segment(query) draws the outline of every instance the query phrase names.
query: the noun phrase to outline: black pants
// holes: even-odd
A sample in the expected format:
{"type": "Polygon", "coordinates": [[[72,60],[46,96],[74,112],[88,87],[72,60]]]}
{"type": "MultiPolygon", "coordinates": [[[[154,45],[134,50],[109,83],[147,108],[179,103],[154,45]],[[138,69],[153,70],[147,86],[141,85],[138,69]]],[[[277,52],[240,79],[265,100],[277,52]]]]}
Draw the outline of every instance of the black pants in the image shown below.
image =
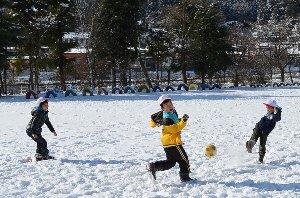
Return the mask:
{"type": "Polygon", "coordinates": [[[190,172],[190,167],[187,154],[186,153],[182,145],[177,145],[179,146],[173,146],[165,148],[164,149],[166,154],[166,158],[168,159],[162,161],[158,161],[154,163],[155,169],[158,171],[162,171],[170,169],[175,166],[176,163],[178,163],[180,168],[180,172],[181,174],[185,174],[190,172]]]}
{"type": "Polygon", "coordinates": [[[49,152],[49,150],[47,148],[47,141],[43,138],[41,134],[37,134],[37,138],[33,138],[32,134],[29,132],[27,132],[27,135],[33,139],[37,144],[36,154],[37,152],[37,154],[41,154],[43,156],[48,156],[49,152]]]}
{"type": "Polygon", "coordinates": [[[251,140],[255,141],[256,143],[259,137],[260,138],[259,153],[259,155],[263,157],[265,155],[266,151],[266,145],[268,134],[264,134],[260,129],[256,128],[254,128],[253,131],[253,133],[250,139],[251,140]]]}

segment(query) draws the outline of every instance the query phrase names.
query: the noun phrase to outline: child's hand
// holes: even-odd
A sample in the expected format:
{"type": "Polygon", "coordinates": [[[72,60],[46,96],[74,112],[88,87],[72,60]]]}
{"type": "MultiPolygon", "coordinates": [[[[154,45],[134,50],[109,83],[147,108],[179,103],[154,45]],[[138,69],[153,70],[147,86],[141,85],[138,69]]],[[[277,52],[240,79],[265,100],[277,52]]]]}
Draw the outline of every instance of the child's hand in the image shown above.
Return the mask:
{"type": "Polygon", "coordinates": [[[183,117],[182,117],[185,122],[189,119],[189,116],[186,114],[184,114],[183,117]]]}
{"type": "Polygon", "coordinates": [[[281,107],[276,107],[275,109],[275,113],[279,112],[280,111],[281,113],[282,109],[281,107]]]}

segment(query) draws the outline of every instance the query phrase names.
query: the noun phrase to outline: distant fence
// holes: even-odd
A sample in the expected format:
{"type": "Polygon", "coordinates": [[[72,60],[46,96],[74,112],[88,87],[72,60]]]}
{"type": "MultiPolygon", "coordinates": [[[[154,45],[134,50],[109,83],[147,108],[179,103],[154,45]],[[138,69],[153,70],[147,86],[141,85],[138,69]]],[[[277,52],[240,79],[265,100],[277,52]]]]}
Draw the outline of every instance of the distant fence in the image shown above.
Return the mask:
{"type": "MultiPolygon", "coordinates": [[[[7,88],[8,94],[12,95],[13,94],[26,94],[29,89],[30,91],[30,85],[28,84],[22,83],[18,83],[20,84],[8,85],[7,84],[7,88]]],[[[41,84],[37,87],[39,87],[38,91],[45,91],[58,89],[59,86],[60,88],[59,84],[41,84]]]]}
{"type": "MultiPolygon", "coordinates": [[[[26,94],[30,87],[29,83],[18,83],[14,84],[7,84],[7,91],[9,95],[18,94],[22,94],[22,95],[26,94]]],[[[45,92],[49,90],[61,90],[60,83],[56,81],[57,82],[51,83],[41,83],[36,87],[35,85],[35,91],[45,92]]],[[[213,85],[214,84],[223,84],[232,80],[233,76],[227,74],[222,77],[222,75],[213,78],[209,80],[209,84],[213,85]]],[[[176,87],[182,83],[182,79],[178,78],[179,79],[171,79],[169,80],[165,78],[159,81],[159,84],[161,87],[171,85],[176,87]]],[[[66,83],[67,89],[71,89],[81,91],[84,87],[83,82],[75,82],[69,81],[66,83]]],[[[198,88],[191,86],[191,84],[197,84],[195,85],[201,84],[201,78],[194,77],[187,79],[189,87],[184,89],[191,89],[193,90],[198,88]]],[[[144,79],[142,80],[133,80],[127,84],[134,86],[145,85],[146,83],[144,79]]],[[[113,84],[113,81],[109,80],[102,80],[97,83],[102,87],[107,87],[113,84]]],[[[294,81],[299,82],[300,72],[292,72],[294,75],[294,81]]],[[[272,75],[277,77],[272,80],[279,81],[279,73],[275,73],[272,75]]],[[[156,81],[155,79],[151,79],[154,87],[155,87],[156,81]]],[[[120,81],[118,80],[114,82],[118,85],[120,85],[120,81]]],[[[290,80],[288,76],[285,77],[288,82],[290,80]]],[[[249,85],[252,85],[253,83],[248,82],[249,85]]],[[[272,84],[274,83],[269,83],[272,84]]]]}

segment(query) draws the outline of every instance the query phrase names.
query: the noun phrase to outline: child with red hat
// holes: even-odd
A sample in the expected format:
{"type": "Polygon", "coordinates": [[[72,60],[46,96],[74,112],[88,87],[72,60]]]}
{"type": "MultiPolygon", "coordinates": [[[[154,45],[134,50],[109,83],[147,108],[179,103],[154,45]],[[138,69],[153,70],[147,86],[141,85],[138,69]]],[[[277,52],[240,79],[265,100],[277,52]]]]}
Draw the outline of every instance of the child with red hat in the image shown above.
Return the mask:
{"type": "Polygon", "coordinates": [[[267,114],[263,117],[261,119],[256,125],[254,129],[253,128],[253,133],[249,141],[246,142],[246,148],[249,153],[252,153],[252,149],[256,143],[259,137],[260,138],[259,155],[259,162],[262,163],[266,152],[266,144],[267,138],[270,133],[275,127],[277,122],[281,120],[281,114],[282,108],[278,106],[276,101],[274,100],[270,100],[266,103],[262,103],[266,106],[267,112],[267,114]]]}

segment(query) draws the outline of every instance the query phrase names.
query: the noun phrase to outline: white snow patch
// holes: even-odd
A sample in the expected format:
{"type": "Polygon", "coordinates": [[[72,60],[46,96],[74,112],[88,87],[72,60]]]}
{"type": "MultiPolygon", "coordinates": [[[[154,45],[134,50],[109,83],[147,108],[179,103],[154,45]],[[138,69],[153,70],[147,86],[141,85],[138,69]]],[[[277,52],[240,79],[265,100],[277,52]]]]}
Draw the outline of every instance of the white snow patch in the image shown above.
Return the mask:
{"type": "Polygon", "coordinates": [[[157,173],[157,181],[153,182],[145,169],[145,165],[150,161],[161,160],[166,157],[160,143],[160,129],[150,129],[147,123],[151,114],[159,110],[156,100],[160,94],[120,95],[63,98],[51,99],[49,105],[50,111],[49,116],[59,136],[55,137],[45,127],[42,135],[46,138],[51,153],[58,160],[35,162],[23,162],[35,153],[35,144],[25,133],[26,126],[31,117],[30,110],[35,105],[34,101],[18,97],[0,98],[0,135],[0,178],[1,184],[0,195],[4,197],[158,197],[300,197],[300,151],[299,138],[300,88],[291,88],[240,90],[223,90],[195,92],[177,92],[169,93],[173,99],[179,115],[186,113],[190,116],[189,123],[183,133],[184,146],[188,154],[192,170],[191,177],[199,179],[193,183],[181,183],[178,174],[178,166],[168,171],[157,173]],[[266,113],[262,102],[271,97],[277,99],[283,108],[282,119],[268,138],[265,165],[256,164],[258,147],[256,146],[253,154],[248,154],[244,149],[245,142],[250,136],[255,123],[266,113]],[[216,144],[218,155],[210,160],[206,159],[203,154],[203,148],[210,143],[216,144]]]}

